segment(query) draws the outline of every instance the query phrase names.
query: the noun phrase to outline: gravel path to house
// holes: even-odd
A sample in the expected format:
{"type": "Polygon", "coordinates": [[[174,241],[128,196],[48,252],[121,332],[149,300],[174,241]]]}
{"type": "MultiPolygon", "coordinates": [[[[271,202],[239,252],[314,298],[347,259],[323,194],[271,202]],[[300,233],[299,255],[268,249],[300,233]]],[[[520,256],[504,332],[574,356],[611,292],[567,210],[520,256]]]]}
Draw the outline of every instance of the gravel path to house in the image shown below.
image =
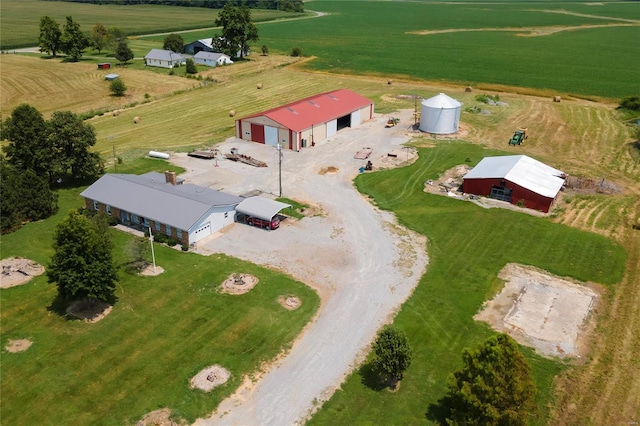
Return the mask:
{"type": "MultiPolygon", "coordinates": [[[[241,387],[234,395],[224,400],[211,418],[197,420],[198,425],[228,424],[239,425],[289,425],[302,422],[322,401],[327,400],[364,356],[379,327],[392,319],[393,315],[414,289],[426,269],[426,239],[397,225],[393,215],[376,209],[356,191],[351,181],[367,161],[353,159],[355,152],[365,147],[374,148],[370,158],[373,162],[393,150],[398,150],[409,137],[410,112],[405,112],[399,126],[385,129],[386,117],[378,117],[355,129],[347,129],[331,139],[298,152],[285,151],[282,166],[283,193],[286,197],[319,205],[324,213],[298,221],[286,220],[277,231],[268,231],[239,224],[233,225],[197,248],[203,254],[220,252],[283,271],[317,289],[323,301],[318,315],[297,340],[288,354],[273,364],[257,383],[241,387]],[[338,172],[321,174],[321,169],[335,166],[338,172]]],[[[174,161],[188,169],[186,180],[240,195],[257,190],[276,194],[279,188],[277,154],[274,147],[234,140],[218,146],[223,154],[235,146],[241,153],[269,163],[267,168],[257,168],[224,160],[218,162],[180,157],[174,161]]]]}

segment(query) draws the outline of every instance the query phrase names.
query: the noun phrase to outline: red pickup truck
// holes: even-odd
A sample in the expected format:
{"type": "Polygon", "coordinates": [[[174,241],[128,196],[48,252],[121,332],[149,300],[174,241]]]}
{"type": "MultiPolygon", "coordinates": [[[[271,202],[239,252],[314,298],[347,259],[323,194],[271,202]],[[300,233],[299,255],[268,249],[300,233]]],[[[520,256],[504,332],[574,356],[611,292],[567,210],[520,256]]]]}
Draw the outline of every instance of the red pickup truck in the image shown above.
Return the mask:
{"type": "Polygon", "coordinates": [[[251,226],[256,226],[270,230],[279,228],[280,220],[276,217],[272,218],[270,221],[254,217],[247,217],[247,223],[251,226]]]}

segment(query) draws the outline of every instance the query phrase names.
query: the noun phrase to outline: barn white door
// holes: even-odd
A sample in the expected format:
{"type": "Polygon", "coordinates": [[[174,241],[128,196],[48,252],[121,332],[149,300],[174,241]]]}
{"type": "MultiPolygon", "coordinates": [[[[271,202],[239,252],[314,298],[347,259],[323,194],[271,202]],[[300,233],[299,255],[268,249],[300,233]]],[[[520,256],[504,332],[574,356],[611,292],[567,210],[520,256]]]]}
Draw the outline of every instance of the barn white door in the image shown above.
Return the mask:
{"type": "Polygon", "coordinates": [[[337,120],[333,120],[328,122],[327,123],[327,138],[328,138],[336,134],[337,132],[337,120]]]}
{"type": "Polygon", "coordinates": [[[362,111],[358,110],[351,113],[351,127],[355,127],[360,125],[361,121],[361,112],[362,111]]]}
{"type": "Polygon", "coordinates": [[[265,132],[265,143],[266,145],[277,146],[278,142],[278,129],[274,127],[264,126],[265,132]]]}

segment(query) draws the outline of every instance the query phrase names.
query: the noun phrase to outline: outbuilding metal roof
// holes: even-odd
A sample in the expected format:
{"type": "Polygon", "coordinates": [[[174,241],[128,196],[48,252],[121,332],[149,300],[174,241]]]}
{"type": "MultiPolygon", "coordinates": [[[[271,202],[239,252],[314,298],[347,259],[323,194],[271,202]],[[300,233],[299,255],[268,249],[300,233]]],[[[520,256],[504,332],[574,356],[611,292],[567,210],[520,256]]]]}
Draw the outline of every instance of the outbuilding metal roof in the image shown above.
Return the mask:
{"type": "Polygon", "coordinates": [[[258,196],[254,196],[245,199],[236,207],[236,211],[250,216],[265,220],[270,220],[283,209],[288,207],[292,207],[291,205],[274,200],[258,196]]]}
{"type": "Polygon", "coordinates": [[[231,58],[227,55],[222,53],[214,52],[200,51],[194,55],[194,59],[203,59],[208,60],[217,61],[219,58],[224,57],[226,62],[228,62],[232,63],[231,58]]]}
{"type": "Polygon", "coordinates": [[[340,89],[316,95],[288,104],[266,111],[242,118],[241,120],[262,116],[267,117],[287,128],[292,130],[298,132],[308,129],[315,125],[321,124],[341,117],[349,114],[354,111],[366,107],[374,102],[348,89],[340,89]]]}
{"type": "Polygon", "coordinates": [[[468,173],[462,179],[490,179],[494,178],[507,180],[538,194],[550,198],[554,198],[560,190],[565,182],[564,178],[565,174],[561,171],[547,165],[525,155],[485,157],[468,173]]]}
{"type": "Polygon", "coordinates": [[[151,172],[143,175],[119,174],[106,174],[84,191],[81,196],[164,224],[184,230],[188,230],[214,207],[227,207],[231,210],[244,199],[240,197],[191,184],[174,185],[167,183],[163,174],[155,172],[151,172]]]}

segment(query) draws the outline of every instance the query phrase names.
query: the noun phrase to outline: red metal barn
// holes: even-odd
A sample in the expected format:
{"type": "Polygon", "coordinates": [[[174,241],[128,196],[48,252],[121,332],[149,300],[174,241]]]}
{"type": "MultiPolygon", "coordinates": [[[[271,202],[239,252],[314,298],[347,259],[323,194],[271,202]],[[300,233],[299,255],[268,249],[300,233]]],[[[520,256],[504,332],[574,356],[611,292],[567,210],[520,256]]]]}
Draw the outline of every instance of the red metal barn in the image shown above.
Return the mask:
{"type": "Polygon", "coordinates": [[[549,211],[558,193],[564,184],[566,174],[558,170],[525,155],[517,155],[513,156],[486,157],[480,161],[477,166],[463,177],[463,192],[492,198],[516,204],[520,204],[528,208],[545,212],[549,211]]]}
{"type": "Polygon", "coordinates": [[[340,130],[347,127],[355,127],[373,117],[374,105],[372,101],[347,89],[341,89],[335,91],[323,93],[269,110],[252,115],[236,120],[236,137],[242,139],[275,146],[279,143],[284,147],[298,151],[304,147],[311,146],[334,135],[340,130]]]}

